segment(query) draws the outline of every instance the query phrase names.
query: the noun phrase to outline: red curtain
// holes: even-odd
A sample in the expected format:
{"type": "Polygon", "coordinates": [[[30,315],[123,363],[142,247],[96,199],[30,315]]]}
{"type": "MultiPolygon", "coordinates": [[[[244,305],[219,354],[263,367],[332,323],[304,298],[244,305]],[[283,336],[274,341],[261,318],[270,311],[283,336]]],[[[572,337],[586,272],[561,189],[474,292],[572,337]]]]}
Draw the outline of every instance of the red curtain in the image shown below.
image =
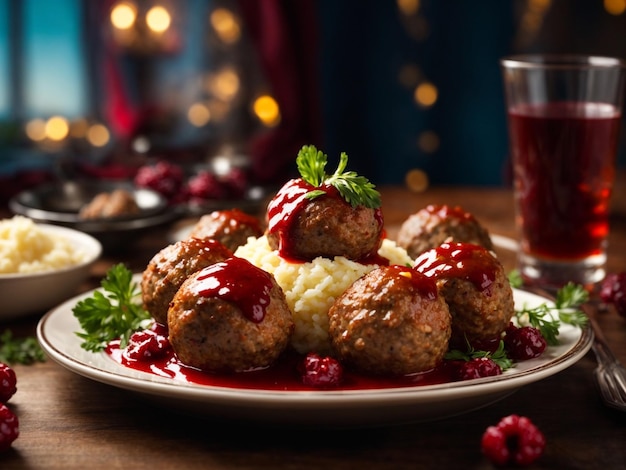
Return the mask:
{"type": "Polygon", "coordinates": [[[259,55],[259,59],[272,93],[280,106],[281,120],[279,126],[253,139],[250,148],[255,176],[263,183],[282,183],[295,172],[295,156],[302,145],[312,144],[322,147],[321,136],[317,36],[317,20],[314,0],[274,0],[252,1],[241,0],[239,4],[243,20],[259,55]]]}

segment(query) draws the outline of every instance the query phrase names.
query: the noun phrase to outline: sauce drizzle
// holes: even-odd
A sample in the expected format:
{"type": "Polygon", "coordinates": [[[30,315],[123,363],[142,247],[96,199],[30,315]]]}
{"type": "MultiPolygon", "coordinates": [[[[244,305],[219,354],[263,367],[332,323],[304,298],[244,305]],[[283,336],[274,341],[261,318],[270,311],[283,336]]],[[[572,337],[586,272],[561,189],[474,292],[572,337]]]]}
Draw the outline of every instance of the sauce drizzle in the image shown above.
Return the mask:
{"type": "Polygon", "coordinates": [[[240,309],[246,318],[256,323],[260,323],[264,319],[266,310],[270,302],[270,292],[273,286],[270,274],[255,266],[245,259],[237,257],[231,257],[224,261],[213,264],[203,269],[195,276],[194,281],[189,287],[197,295],[207,297],[216,297],[236,304],[240,309]]]}

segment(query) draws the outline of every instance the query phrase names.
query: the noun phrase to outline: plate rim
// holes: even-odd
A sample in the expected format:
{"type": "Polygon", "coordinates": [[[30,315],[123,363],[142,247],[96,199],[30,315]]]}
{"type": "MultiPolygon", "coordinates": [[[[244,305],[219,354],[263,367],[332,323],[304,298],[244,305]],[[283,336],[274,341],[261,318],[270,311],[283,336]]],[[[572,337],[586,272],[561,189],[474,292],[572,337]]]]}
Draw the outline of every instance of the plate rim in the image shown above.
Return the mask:
{"type": "MultiPolygon", "coordinates": [[[[252,401],[258,404],[280,406],[300,406],[304,404],[309,406],[348,405],[357,398],[359,406],[378,403],[382,400],[394,400],[399,403],[405,402],[409,403],[424,401],[431,399],[472,397],[477,395],[512,392],[525,385],[547,378],[573,365],[589,351],[593,338],[593,332],[589,326],[579,329],[580,333],[567,350],[558,356],[524,370],[498,376],[443,384],[376,389],[291,391],[251,389],[188,383],[132,370],[116,363],[103,352],[93,354],[94,362],[83,361],[70,351],[63,351],[48,338],[49,322],[68,315],[74,321],[71,308],[79,299],[91,295],[93,290],[67,300],[45,314],[38,322],[36,334],[43,349],[53,360],[70,371],[91,379],[117,387],[153,395],[186,398],[209,403],[213,401],[244,402],[252,401]],[[98,366],[97,357],[111,362],[114,372],[98,366]]],[[[530,292],[514,289],[514,292],[521,292],[525,295],[549,301],[549,299],[530,292]]],[[[79,339],[73,331],[65,333],[74,339],[74,347],[79,346],[79,339]]]]}

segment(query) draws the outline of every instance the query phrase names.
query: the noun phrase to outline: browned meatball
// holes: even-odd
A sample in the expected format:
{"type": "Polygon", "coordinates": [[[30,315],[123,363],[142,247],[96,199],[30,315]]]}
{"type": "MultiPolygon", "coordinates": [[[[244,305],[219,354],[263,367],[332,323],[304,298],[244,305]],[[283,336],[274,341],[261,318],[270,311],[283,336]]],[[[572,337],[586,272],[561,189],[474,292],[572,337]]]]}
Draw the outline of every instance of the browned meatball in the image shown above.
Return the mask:
{"type": "MultiPolygon", "coordinates": [[[[354,260],[360,260],[375,254],[380,246],[383,229],[383,218],[380,209],[372,209],[361,205],[353,206],[340,197],[335,188],[330,188],[326,194],[310,200],[305,200],[300,204],[294,204],[294,210],[285,213],[285,219],[272,225],[272,217],[266,233],[270,247],[289,257],[304,260],[311,260],[319,256],[332,259],[336,256],[342,256],[354,260]]],[[[268,215],[272,216],[272,210],[284,203],[280,190],[268,207],[268,215]]],[[[288,192],[288,185],[282,189],[288,192]]]]}
{"type": "Polygon", "coordinates": [[[441,362],[447,349],[451,331],[451,318],[445,301],[438,294],[435,282],[410,268],[391,265],[378,268],[354,282],[333,304],[329,312],[329,336],[340,360],[366,373],[395,375],[409,374],[430,370],[441,362]]]}
{"type": "Polygon", "coordinates": [[[452,317],[452,336],[450,342],[452,347],[464,347],[467,342],[474,343],[498,339],[507,327],[514,313],[514,303],[513,292],[503,267],[499,260],[489,251],[483,247],[467,243],[445,243],[424,253],[415,261],[415,269],[436,280],[439,291],[447,303],[452,317]]]}
{"type": "Polygon", "coordinates": [[[233,257],[192,274],[183,284],[174,297],[168,313],[169,339],[176,354],[183,363],[206,371],[223,372],[245,371],[270,366],[287,347],[294,328],[292,314],[287,304],[284,293],[271,274],[264,271],[241,258],[233,257]]]}
{"type": "Polygon", "coordinates": [[[397,235],[397,244],[406,249],[409,255],[414,259],[424,252],[440,245],[445,242],[467,242],[483,246],[489,250],[493,250],[493,245],[487,230],[469,213],[458,206],[452,207],[445,205],[428,205],[428,206],[409,216],[402,225],[397,235]]]}
{"type": "Polygon", "coordinates": [[[189,236],[199,238],[210,238],[218,241],[234,252],[239,246],[244,245],[247,241],[248,237],[260,237],[263,233],[260,222],[257,218],[238,209],[216,211],[203,215],[194,226],[191,231],[189,236]]]}
{"type": "Polygon", "coordinates": [[[140,209],[134,197],[129,191],[122,189],[117,189],[110,192],[105,192],[97,194],[90,202],[81,208],[78,215],[80,219],[90,219],[109,218],[135,215],[139,213],[140,209]]]}
{"type": "Polygon", "coordinates": [[[167,313],[170,303],[176,292],[189,275],[202,268],[231,257],[231,251],[215,240],[190,238],[186,240],[182,240],[168,246],[159,251],[150,261],[142,274],[141,286],[143,305],[156,321],[164,325],[167,325],[167,313]]]}

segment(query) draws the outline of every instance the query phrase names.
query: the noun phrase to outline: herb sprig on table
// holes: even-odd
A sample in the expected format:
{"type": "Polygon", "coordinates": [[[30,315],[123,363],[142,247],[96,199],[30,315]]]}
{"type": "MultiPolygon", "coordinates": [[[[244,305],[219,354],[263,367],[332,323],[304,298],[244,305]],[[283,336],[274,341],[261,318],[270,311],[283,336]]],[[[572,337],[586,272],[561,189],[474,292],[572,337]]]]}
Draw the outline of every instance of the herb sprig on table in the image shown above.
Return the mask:
{"type": "Polygon", "coordinates": [[[45,353],[34,336],[20,337],[14,337],[12,330],[6,329],[0,336],[0,362],[6,364],[20,364],[29,365],[38,362],[45,362],[46,358],[45,353]]]}
{"type": "Polygon", "coordinates": [[[133,332],[146,327],[151,320],[150,314],[143,308],[139,299],[140,292],[137,283],[132,280],[133,273],[122,264],[117,264],[108,270],[106,276],[101,282],[102,290],[95,290],[92,296],[79,301],[72,310],[84,331],[75,333],[83,340],[81,347],[89,351],[96,352],[104,350],[110,341],[120,338],[120,346],[124,348],[133,332]]]}
{"type": "MultiPolygon", "coordinates": [[[[324,153],[313,146],[303,146],[296,159],[296,163],[301,176],[304,181],[317,188],[325,184],[335,187],[343,199],[354,207],[361,205],[371,209],[381,207],[381,198],[380,194],[369,180],[353,171],[345,171],[349,159],[345,152],[341,152],[338,167],[332,175],[327,174],[325,170],[328,158],[324,153]]],[[[306,198],[313,199],[326,193],[323,189],[317,189],[307,193],[306,198]]]]}

